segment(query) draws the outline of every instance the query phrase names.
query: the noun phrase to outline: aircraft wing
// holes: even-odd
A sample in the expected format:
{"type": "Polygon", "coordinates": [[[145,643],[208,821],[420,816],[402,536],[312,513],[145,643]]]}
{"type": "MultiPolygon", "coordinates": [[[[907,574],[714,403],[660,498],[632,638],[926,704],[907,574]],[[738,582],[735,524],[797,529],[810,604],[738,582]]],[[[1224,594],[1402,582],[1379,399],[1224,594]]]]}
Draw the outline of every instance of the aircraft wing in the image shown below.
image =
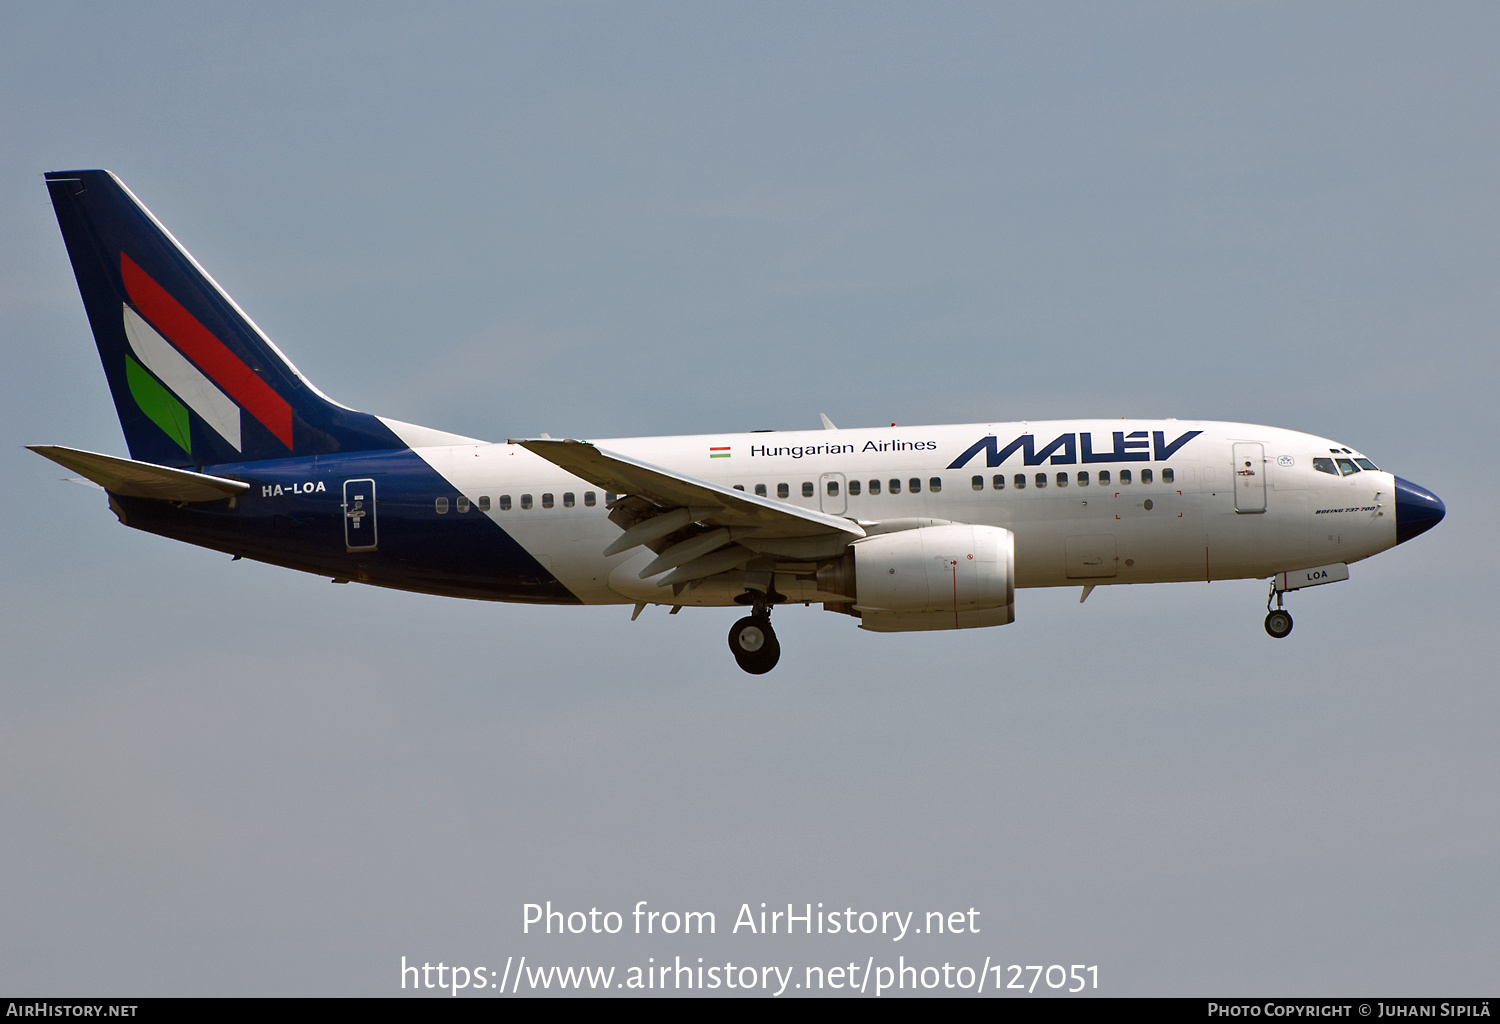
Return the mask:
{"type": "Polygon", "coordinates": [[[854,540],[865,536],[865,531],[851,520],[718,485],[599,448],[586,441],[558,439],[511,439],[507,443],[516,444],[607,491],[642,497],[665,509],[692,509],[694,522],[723,527],[752,527],[756,537],[816,537],[843,534],[854,540]]]}
{"type": "Polygon", "coordinates": [[[188,502],[220,500],[248,491],[250,484],[206,474],[59,446],[37,445],[28,447],[33,451],[103,486],[107,491],[126,496],[188,502]]]}

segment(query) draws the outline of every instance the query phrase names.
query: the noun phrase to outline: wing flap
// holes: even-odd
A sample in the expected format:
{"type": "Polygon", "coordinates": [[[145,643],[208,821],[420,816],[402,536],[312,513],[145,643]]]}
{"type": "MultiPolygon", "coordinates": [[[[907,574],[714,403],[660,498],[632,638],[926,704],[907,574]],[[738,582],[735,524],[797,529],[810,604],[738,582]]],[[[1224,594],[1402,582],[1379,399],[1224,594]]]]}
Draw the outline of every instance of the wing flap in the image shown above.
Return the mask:
{"type": "Polygon", "coordinates": [[[243,482],[196,472],[58,446],[36,445],[28,448],[102,486],[108,491],[125,496],[188,502],[220,500],[246,492],[250,485],[243,482]]]}

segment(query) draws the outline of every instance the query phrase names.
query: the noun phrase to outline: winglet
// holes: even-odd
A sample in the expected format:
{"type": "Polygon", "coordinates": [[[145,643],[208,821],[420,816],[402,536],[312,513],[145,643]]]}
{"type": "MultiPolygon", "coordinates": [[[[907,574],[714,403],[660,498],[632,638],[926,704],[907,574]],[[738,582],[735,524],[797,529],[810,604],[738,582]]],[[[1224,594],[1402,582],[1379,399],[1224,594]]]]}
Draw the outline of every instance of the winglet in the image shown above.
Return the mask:
{"type": "Polygon", "coordinates": [[[819,416],[823,425],[823,429],[828,430],[836,430],[838,429],[828,416],[824,413],[820,412],[819,416]]]}

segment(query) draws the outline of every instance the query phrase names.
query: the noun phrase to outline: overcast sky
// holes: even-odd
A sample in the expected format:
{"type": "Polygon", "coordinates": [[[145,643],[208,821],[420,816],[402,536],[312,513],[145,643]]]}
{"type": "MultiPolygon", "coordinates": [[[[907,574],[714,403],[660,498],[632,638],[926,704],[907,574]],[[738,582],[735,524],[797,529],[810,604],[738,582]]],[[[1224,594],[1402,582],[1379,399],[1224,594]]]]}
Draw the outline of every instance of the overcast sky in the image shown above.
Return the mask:
{"type": "Polygon", "coordinates": [[[2,3],[0,14],[0,467],[0,994],[383,994],[400,992],[399,959],[501,967],[508,955],[543,963],[645,964],[647,957],[803,965],[847,962],[1097,964],[1104,994],[1493,994],[1500,949],[1500,839],[1493,520],[1500,273],[1500,10],[1483,3],[256,5],[2,3]],[[1262,422],[1334,437],[1443,497],[1450,514],[1437,531],[1352,568],[1349,582],[1289,596],[1297,630],[1283,643],[1263,633],[1264,582],[1102,588],[1080,608],[1076,589],[1020,592],[1013,626],[951,633],[876,636],[815,608],[778,611],[783,661],[768,677],[742,675],[724,645],[732,610],[531,608],[340,586],[123,529],[97,493],[20,446],[42,442],[126,454],[41,173],[102,165],[116,172],[324,392],[361,409],[480,437],[625,435],[850,426],[1138,415],[1262,422]],[[726,935],[742,902],[884,911],[980,910],[981,934],[940,940],[726,935]],[[550,900],[562,908],[715,910],[714,938],[522,936],[522,904],[550,900]]]}

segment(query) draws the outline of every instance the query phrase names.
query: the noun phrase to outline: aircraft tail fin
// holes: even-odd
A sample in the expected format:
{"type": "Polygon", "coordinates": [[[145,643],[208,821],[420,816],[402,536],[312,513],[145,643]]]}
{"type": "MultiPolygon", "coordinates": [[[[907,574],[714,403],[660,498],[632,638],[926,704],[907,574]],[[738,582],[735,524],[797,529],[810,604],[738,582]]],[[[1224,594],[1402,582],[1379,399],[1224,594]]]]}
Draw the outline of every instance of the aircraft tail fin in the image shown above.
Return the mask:
{"type": "Polygon", "coordinates": [[[112,173],[102,170],[47,172],[45,178],[132,458],[172,467],[214,465],[351,451],[401,449],[407,446],[375,416],[346,408],[323,395],[306,379],[160,223],[112,173]]]}

